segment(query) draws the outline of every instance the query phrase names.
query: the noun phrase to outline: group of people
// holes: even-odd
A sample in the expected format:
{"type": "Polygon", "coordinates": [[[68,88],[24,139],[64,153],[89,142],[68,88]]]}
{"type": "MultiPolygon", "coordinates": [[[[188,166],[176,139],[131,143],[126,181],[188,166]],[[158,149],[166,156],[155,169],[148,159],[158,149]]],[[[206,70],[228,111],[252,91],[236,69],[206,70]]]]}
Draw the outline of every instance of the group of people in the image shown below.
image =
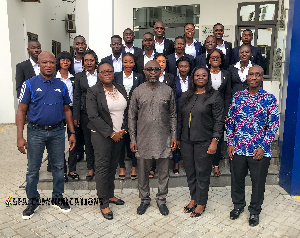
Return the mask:
{"type": "Polygon", "coordinates": [[[37,190],[38,176],[44,148],[47,148],[52,169],[53,181],[53,204],[65,212],[70,211],[70,206],[63,201],[64,182],[65,178],[79,179],[76,169],[76,162],[82,155],[82,148],[84,143],[87,161],[88,173],[85,178],[91,181],[95,175],[97,194],[101,202],[100,209],[104,218],[113,220],[113,213],[108,204],[123,205],[125,201],[114,196],[114,184],[116,169],[120,165],[120,179],[125,179],[125,168],[124,159],[126,154],[132,160],[131,179],[138,179],[139,196],[141,201],[136,213],[142,216],[150,205],[150,193],[149,180],[158,170],[158,192],[155,198],[161,215],[168,215],[169,211],[166,202],[168,187],[170,158],[174,159],[173,172],[179,174],[179,162],[182,157],[191,198],[183,211],[193,217],[200,217],[206,209],[212,167],[215,176],[220,176],[219,163],[222,156],[221,149],[226,123],[227,150],[231,163],[231,178],[233,209],[230,213],[230,219],[237,219],[245,206],[245,179],[249,168],[253,187],[251,201],[249,208],[250,213],[249,224],[255,227],[259,222],[259,216],[264,196],[265,183],[271,156],[270,145],[278,128],[279,119],[276,98],[262,89],[263,71],[260,65],[261,59],[259,48],[251,46],[252,32],[248,29],[242,33],[243,46],[232,48],[232,44],[223,40],[224,26],[218,22],[214,27],[214,35],[208,36],[203,46],[194,38],[195,28],[193,24],[186,24],[183,35],[176,37],[174,42],[164,37],[165,29],[163,22],[157,21],[153,27],[154,36],[151,32],[144,33],[142,42],[143,50],[134,46],[134,32],[128,28],[123,31],[124,46],[120,36],[116,35],[111,37],[112,54],[99,61],[95,52],[88,48],[83,36],[74,37],[75,58],[67,52],[60,53],[56,60],[51,52],[41,52],[41,47],[38,41],[29,41],[28,48],[30,59],[17,65],[16,80],[19,103],[16,122],[18,129],[17,141],[18,149],[24,154],[27,147],[28,168],[26,178],[27,183],[26,190],[29,203],[23,214],[24,219],[30,219],[38,207],[39,194],[37,190]],[[69,165],[69,174],[64,157],[64,124],[67,124],[70,148],[69,165]],[[23,132],[26,115],[28,120],[27,133],[28,142],[24,139],[23,132]]]}

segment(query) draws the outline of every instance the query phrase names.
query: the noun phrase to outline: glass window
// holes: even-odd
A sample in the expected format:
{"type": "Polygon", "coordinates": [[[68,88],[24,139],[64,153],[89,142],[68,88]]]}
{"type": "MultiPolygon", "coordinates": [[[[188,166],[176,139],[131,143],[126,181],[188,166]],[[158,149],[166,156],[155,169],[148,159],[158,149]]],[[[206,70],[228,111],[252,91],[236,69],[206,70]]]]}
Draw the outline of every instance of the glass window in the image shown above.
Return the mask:
{"type": "Polygon", "coordinates": [[[255,5],[245,5],[247,6],[242,6],[240,10],[240,20],[243,21],[255,21],[255,5]]]}
{"type": "Polygon", "coordinates": [[[261,49],[262,58],[263,58],[261,67],[262,66],[263,67],[265,75],[269,75],[270,73],[270,69],[269,69],[272,45],[272,28],[266,28],[264,29],[258,29],[258,33],[257,46],[258,47],[261,49]]]}
{"type": "Polygon", "coordinates": [[[260,5],[259,8],[260,11],[259,16],[259,21],[266,21],[275,20],[275,4],[263,4],[265,5],[260,5]]]}
{"type": "Polygon", "coordinates": [[[195,4],[193,5],[166,6],[155,7],[135,8],[133,10],[133,18],[135,37],[134,45],[138,47],[142,47],[142,38],[144,33],[149,32],[153,32],[153,27],[156,21],[160,21],[164,22],[165,28],[165,37],[174,41],[175,37],[182,35],[184,31],[184,27],[186,23],[192,23],[196,26],[194,38],[199,40],[199,24],[200,4],[195,4]]]}
{"type": "Polygon", "coordinates": [[[256,34],[256,30],[253,28],[240,28],[240,44],[238,45],[242,45],[243,43],[241,39],[242,34],[244,30],[249,29],[252,31],[253,37],[251,43],[251,45],[254,45],[254,39],[256,34]]]}

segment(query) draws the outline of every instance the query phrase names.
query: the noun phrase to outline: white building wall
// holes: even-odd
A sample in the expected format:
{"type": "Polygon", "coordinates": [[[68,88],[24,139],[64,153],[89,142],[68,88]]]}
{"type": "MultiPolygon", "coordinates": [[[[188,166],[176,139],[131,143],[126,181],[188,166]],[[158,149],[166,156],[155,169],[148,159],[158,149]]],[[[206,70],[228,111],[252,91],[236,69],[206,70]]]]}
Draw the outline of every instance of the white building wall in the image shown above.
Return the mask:
{"type": "Polygon", "coordinates": [[[0,18],[1,22],[0,27],[0,42],[1,42],[0,46],[1,52],[0,56],[0,60],[2,71],[1,77],[0,98],[1,103],[0,106],[0,123],[7,123],[15,121],[15,110],[13,97],[15,96],[13,94],[14,90],[14,85],[11,79],[12,79],[11,57],[9,36],[8,19],[7,4],[6,0],[0,0],[0,18]]]}
{"type": "Polygon", "coordinates": [[[15,72],[16,64],[28,59],[27,49],[27,32],[36,33],[44,51],[52,51],[52,40],[60,42],[62,51],[69,51],[70,44],[69,35],[65,30],[65,21],[66,15],[74,13],[75,4],[58,0],[43,0],[39,3],[22,2],[19,0],[1,0],[1,12],[0,16],[1,24],[1,28],[9,28],[1,30],[1,38],[3,37],[1,48],[3,53],[8,50],[8,54],[3,54],[6,59],[0,59],[1,65],[8,64],[5,71],[7,75],[3,80],[7,87],[0,87],[5,90],[1,95],[7,103],[4,109],[10,113],[1,113],[0,118],[0,123],[11,123],[15,122],[15,114],[17,107],[17,101],[15,87],[15,72]]]}

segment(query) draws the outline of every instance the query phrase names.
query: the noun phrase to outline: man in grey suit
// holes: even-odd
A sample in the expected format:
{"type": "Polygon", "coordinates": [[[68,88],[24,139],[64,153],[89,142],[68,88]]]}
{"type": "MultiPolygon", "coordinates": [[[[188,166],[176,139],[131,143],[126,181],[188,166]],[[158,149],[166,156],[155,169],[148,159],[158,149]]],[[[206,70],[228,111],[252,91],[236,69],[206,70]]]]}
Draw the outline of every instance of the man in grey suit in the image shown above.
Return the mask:
{"type": "Polygon", "coordinates": [[[168,192],[169,168],[169,161],[173,151],[176,149],[176,105],[173,90],[164,83],[159,82],[159,77],[161,69],[157,61],[152,60],[145,64],[144,72],[147,82],[142,84],[134,90],[131,99],[128,115],[129,132],[131,141],[130,148],[135,154],[138,161],[138,181],[139,195],[141,199],[141,203],[137,210],[137,214],[141,215],[145,213],[150,204],[149,174],[153,159],[157,160],[158,180],[158,192],[156,195],[156,202],[162,215],[168,215],[169,211],[166,205],[166,196],[168,192]]]}
{"type": "Polygon", "coordinates": [[[42,50],[41,49],[41,45],[39,41],[37,40],[31,40],[28,42],[28,46],[27,50],[29,55],[29,59],[20,63],[16,65],[16,77],[15,75],[16,81],[16,85],[17,97],[19,97],[21,89],[23,82],[33,77],[34,76],[39,75],[40,71],[37,61],[38,61],[38,57],[42,50]]]}

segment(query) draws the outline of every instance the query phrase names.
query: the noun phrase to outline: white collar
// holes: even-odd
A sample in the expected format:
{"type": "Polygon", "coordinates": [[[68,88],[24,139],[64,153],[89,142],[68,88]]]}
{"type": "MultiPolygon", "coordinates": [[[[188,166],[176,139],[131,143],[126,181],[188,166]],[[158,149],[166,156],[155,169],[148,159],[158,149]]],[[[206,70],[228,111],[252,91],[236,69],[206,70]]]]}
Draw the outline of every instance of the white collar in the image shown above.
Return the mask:
{"type": "Polygon", "coordinates": [[[89,76],[89,75],[93,76],[97,76],[97,71],[96,68],[93,74],[91,74],[87,71],[86,70],[86,75],[89,76]]]}
{"type": "MultiPolygon", "coordinates": [[[[150,57],[154,56],[155,54],[155,52],[153,48],[152,55],[150,57]]],[[[143,51],[143,55],[145,56],[145,51],[143,51]]]]}
{"type": "Polygon", "coordinates": [[[133,44],[131,48],[130,48],[125,45],[124,48],[128,49],[129,50],[134,48],[134,46],[133,44]]]}
{"type": "Polygon", "coordinates": [[[74,56],[74,62],[78,63],[81,62],[83,61],[81,59],[80,61],[76,60],[76,59],[74,56]]]}
{"type": "Polygon", "coordinates": [[[123,78],[125,78],[132,79],[133,77],[133,70],[130,76],[128,77],[126,76],[124,70],[123,73],[123,78]]]}
{"type": "Polygon", "coordinates": [[[30,58],[29,58],[32,65],[34,68],[37,64],[38,66],[38,63],[36,63],[30,58]]]}
{"type": "Polygon", "coordinates": [[[158,43],[156,40],[155,38],[155,44],[161,45],[165,44],[164,43],[165,38],[164,37],[162,43],[158,43]]]}
{"type": "MultiPolygon", "coordinates": [[[[56,76],[56,78],[58,78],[63,79],[59,70],[58,69],[56,76]]],[[[68,70],[68,79],[71,79],[69,78],[74,77],[68,70]]]]}
{"type": "Polygon", "coordinates": [[[122,52],[118,59],[114,57],[113,53],[112,56],[112,60],[115,61],[113,60],[117,61],[122,60],[122,52]]]}
{"type": "MultiPolygon", "coordinates": [[[[233,66],[236,68],[240,70],[241,69],[240,66],[240,61],[239,61],[233,66]]],[[[252,64],[250,60],[249,61],[249,62],[247,66],[246,65],[245,70],[247,68],[248,69],[252,67],[252,64]]]]}

